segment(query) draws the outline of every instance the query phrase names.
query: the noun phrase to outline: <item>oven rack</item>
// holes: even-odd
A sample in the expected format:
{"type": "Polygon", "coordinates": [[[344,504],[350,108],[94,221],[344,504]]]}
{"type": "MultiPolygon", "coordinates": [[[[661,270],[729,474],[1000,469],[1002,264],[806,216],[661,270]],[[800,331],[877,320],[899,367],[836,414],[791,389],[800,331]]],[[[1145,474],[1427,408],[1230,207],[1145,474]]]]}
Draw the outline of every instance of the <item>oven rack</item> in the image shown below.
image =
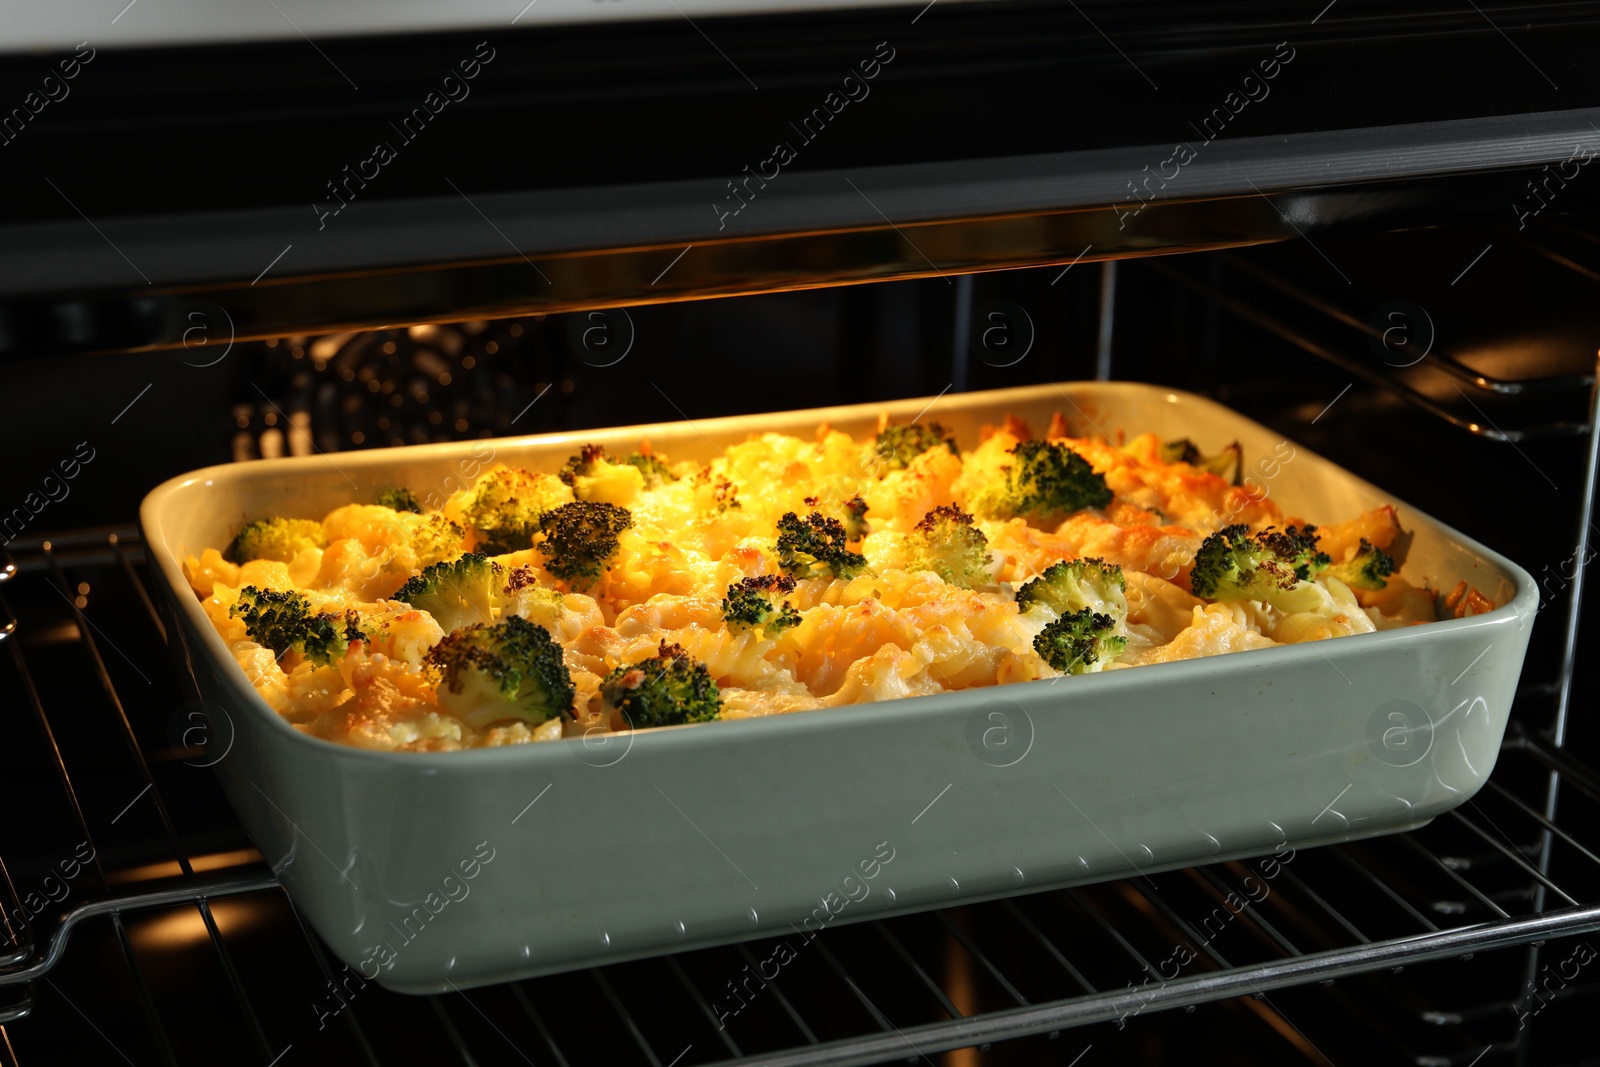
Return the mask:
{"type": "MultiPolygon", "coordinates": [[[[1361,318],[1348,304],[1313,291],[1239,252],[1217,252],[1206,258],[1208,270],[1227,269],[1238,284],[1220,285],[1213,274],[1189,264],[1150,259],[1144,266],[1263,331],[1461,431],[1502,444],[1588,436],[1596,426],[1591,398],[1598,378],[1592,366],[1584,373],[1539,374],[1519,378],[1496,376],[1475,368],[1445,349],[1429,350],[1417,365],[1399,362],[1387,367],[1364,351],[1375,343],[1383,348],[1381,324],[1361,318]],[[1453,407],[1427,387],[1441,383],[1450,386],[1463,403],[1453,407]],[[1500,416],[1499,422],[1484,409],[1486,403],[1500,416]],[[1511,418],[1528,419],[1519,425],[1511,418]]],[[[1591,280],[1600,280],[1600,273],[1562,257],[1558,265],[1591,280]]],[[[1486,230],[1508,245],[1517,239],[1510,231],[1486,230]]]]}
{"type": "MultiPolygon", "coordinates": [[[[183,767],[203,751],[151,740],[169,709],[139,689],[138,675],[180,697],[189,681],[153,658],[124,661],[122,649],[158,648],[167,633],[153,602],[137,530],[118,527],[15,542],[16,567],[0,562],[0,615],[21,604],[17,626],[0,643],[0,686],[14,731],[30,719],[43,747],[13,756],[48,763],[56,782],[26,798],[36,811],[50,807],[94,849],[80,884],[97,888],[38,938],[14,918],[30,886],[16,886],[0,861],[0,896],[13,949],[0,955],[0,1065],[31,1063],[29,1028],[85,1018],[88,1055],[109,1059],[104,1043],[133,1042],[157,1062],[193,1062],[179,1019],[190,1009],[165,991],[170,955],[149,924],[184,922],[213,955],[215,1012],[233,1017],[234,1062],[408,1062],[412,1048],[385,1048],[386,1023],[401,1018],[415,1046],[437,1045],[442,1062],[645,1063],[657,1067],[711,1063],[862,1064],[916,1058],[1033,1035],[1069,1040],[1066,1031],[1099,1023],[1108,1043],[1145,1013],[1232,1000],[1282,1032],[1300,1032],[1269,994],[1310,985],[1313,996],[1337,996],[1349,984],[1392,981],[1391,972],[1600,930],[1600,775],[1544,736],[1516,725],[1550,703],[1547,692],[1525,693],[1493,778],[1475,800],[1412,833],[1282,856],[1276,867],[1234,862],[849,926],[823,932],[811,953],[750,998],[764,1026],[733,1016],[719,1029],[716,1008],[731,1005],[724,983],[771,958],[771,942],[759,941],[419,1000],[366,987],[335,997],[335,982],[351,982],[302,923],[227,811],[208,811],[233,851],[195,852],[195,805],[177,806],[211,772],[183,767]],[[96,770],[152,801],[142,824],[157,829],[140,840],[85,776],[83,742],[95,740],[96,770]],[[553,1005],[581,994],[605,1021],[574,1036],[553,1005]],[[117,989],[68,983],[84,952],[123,979],[117,989]],[[274,950],[264,962],[233,903],[268,915],[274,950]],[[91,706],[64,703],[63,661],[98,694],[91,706]],[[102,1032],[118,1003],[138,1003],[137,1017],[120,1032],[102,1032]],[[1177,945],[1189,946],[1193,959],[1173,968],[1177,945]],[[335,1025],[313,1026],[331,1007],[335,1025]],[[49,652],[51,670],[29,661],[49,652]]],[[[1532,1030],[1511,1025],[1542,1003],[1532,985],[1484,990],[1480,982],[1372,1021],[1374,1028],[1403,1030],[1421,1063],[1522,1062],[1532,1030]]],[[[1329,1062],[1316,1041],[1302,1035],[1305,1062],[1329,1062]]],[[[1530,947],[1526,973],[1539,972],[1537,947],[1530,947]]]]}

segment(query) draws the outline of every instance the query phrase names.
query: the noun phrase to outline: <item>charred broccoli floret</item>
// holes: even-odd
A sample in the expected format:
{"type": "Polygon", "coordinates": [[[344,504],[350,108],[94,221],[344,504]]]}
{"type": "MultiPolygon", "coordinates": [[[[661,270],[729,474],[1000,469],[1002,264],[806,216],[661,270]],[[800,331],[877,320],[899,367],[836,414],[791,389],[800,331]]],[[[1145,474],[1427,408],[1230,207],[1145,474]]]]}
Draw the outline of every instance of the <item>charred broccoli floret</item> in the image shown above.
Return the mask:
{"type": "Polygon", "coordinates": [[[1088,609],[1062,615],[1050,623],[1033,639],[1034,650],[1053,668],[1065,674],[1097,673],[1126,648],[1126,638],[1116,633],[1117,621],[1111,616],[1088,609]]]}
{"type": "Polygon", "coordinates": [[[676,480],[667,464],[656,455],[639,452],[634,452],[627,457],[625,462],[637,468],[643,476],[645,488],[656,488],[662,484],[676,480]]]}
{"type": "Polygon", "coordinates": [[[479,552],[464,554],[456,560],[429,565],[403,585],[392,598],[431,615],[446,633],[471,625],[492,623],[504,583],[504,568],[479,552]]]}
{"type": "Polygon", "coordinates": [[[292,519],[273,517],[252,522],[243,527],[233,539],[223,554],[225,559],[236,564],[262,559],[288,563],[301,551],[308,548],[325,548],[326,543],[321,524],[315,520],[292,519]]]}
{"type": "Polygon", "coordinates": [[[780,568],[796,579],[821,577],[852,578],[866,569],[866,556],[846,550],[847,533],[842,523],[814,512],[803,520],[793,512],[788,512],[779,520],[776,547],[780,568]]]}
{"type": "Polygon", "coordinates": [[[639,728],[703,722],[715,719],[720,712],[720,699],[717,684],[705,666],[693,660],[681,647],[663,640],[655,656],[633,664],[618,666],[607,675],[599,689],[607,712],[620,712],[632,727],[639,728]]]}
{"type": "Polygon", "coordinates": [[[470,726],[482,729],[499,720],[518,719],[537,725],[559,715],[571,716],[576,690],[563,659],[563,650],[546,629],[514,614],[493,625],[473,624],[448,634],[426,654],[425,663],[440,676],[439,703],[470,726]]]}
{"type": "Polygon", "coordinates": [[[848,541],[857,543],[864,539],[870,529],[865,517],[869,505],[857,494],[844,504],[845,515],[843,523],[848,541]]]}
{"type": "Polygon", "coordinates": [[[1350,587],[1373,591],[1383,589],[1387,584],[1387,579],[1395,569],[1395,560],[1363,538],[1356,553],[1347,561],[1329,566],[1322,572],[1325,576],[1339,579],[1350,587]]]}
{"type": "Polygon", "coordinates": [[[1052,441],[1020,441],[1012,450],[1013,462],[1006,468],[1005,481],[983,495],[981,505],[985,513],[1001,518],[1030,517],[1042,520],[1066,515],[1085,508],[1104,507],[1110,503],[1113,495],[1101,474],[1095,472],[1087,460],[1065,444],[1052,441]]]}
{"type": "Polygon", "coordinates": [[[546,557],[545,567],[554,576],[572,583],[585,585],[597,579],[618,547],[618,533],[634,525],[631,513],[622,507],[594,501],[576,501],[557,508],[541,517],[540,527],[545,539],[538,547],[546,557]]]}
{"type": "Polygon", "coordinates": [[[923,424],[914,423],[902,426],[887,426],[877,434],[873,448],[874,454],[881,467],[890,470],[904,469],[919,455],[931,449],[945,447],[951,454],[959,456],[959,450],[951,434],[939,423],[932,422],[923,424]]]}
{"type": "Polygon", "coordinates": [[[570,457],[559,471],[558,478],[569,486],[575,486],[577,477],[592,477],[600,464],[611,461],[610,455],[603,445],[587,444],[582,447],[579,453],[570,457]]]}
{"type": "MultiPolygon", "coordinates": [[[[579,454],[570,457],[559,473],[558,478],[571,487],[574,495],[579,501],[595,501],[621,506],[629,505],[640,491],[659,483],[659,473],[653,483],[649,464],[640,465],[633,462],[633,457],[617,462],[602,445],[589,444],[583,447],[579,454]]],[[[639,453],[640,459],[650,459],[639,453]]]]}
{"type": "Polygon", "coordinates": [[[324,666],[343,656],[350,642],[365,639],[358,616],[353,610],[341,614],[312,612],[306,597],[295,591],[276,591],[247,586],[239,590],[238,599],[229,609],[230,616],[243,619],[248,636],[280,657],[293,647],[309,661],[324,666]]]}
{"type": "Polygon", "coordinates": [[[761,628],[766,635],[775,635],[783,630],[799,624],[802,620],[800,613],[785,599],[778,603],[780,596],[793,592],[795,585],[794,579],[786,575],[763,575],[742,579],[730,585],[722,602],[722,612],[730,630],[742,628],[761,628]]]}
{"type": "Polygon", "coordinates": [[[1127,616],[1126,584],[1122,568],[1097,558],[1081,558],[1075,560],[1057,562],[1018,589],[1016,598],[1019,609],[1025,612],[1041,604],[1059,616],[1088,609],[1121,620],[1127,616]]]}
{"type": "Polygon", "coordinates": [[[1308,525],[1302,529],[1291,526],[1282,532],[1270,529],[1252,536],[1247,525],[1237,524],[1225,527],[1205,539],[1197,553],[1191,574],[1191,587],[1197,596],[1219,600],[1261,600],[1286,613],[1315,610],[1326,603],[1326,593],[1308,580],[1331,563],[1331,558],[1317,549],[1316,527],[1308,525]]]}
{"type": "Polygon", "coordinates": [[[500,555],[529,548],[543,515],[571,500],[571,492],[550,475],[509,467],[499,467],[483,475],[476,484],[470,497],[460,510],[461,522],[481,532],[481,540],[477,550],[487,555],[500,555]]]}
{"type": "Polygon", "coordinates": [[[988,584],[993,579],[988,569],[992,558],[987,549],[988,542],[985,534],[973,524],[973,517],[954,504],[934,508],[920,520],[906,540],[908,569],[932,571],[948,583],[965,588],[988,584]]]}
{"type": "Polygon", "coordinates": [[[421,503],[410,489],[399,487],[392,487],[380,493],[376,501],[378,505],[390,508],[395,511],[422,514],[424,509],[421,503]]]}
{"type": "Polygon", "coordinates": [[[1239,484],[1242,471],[1242,449],[1238,442],[1230,443],[1215,455],[1205,456],[1194,443],[1185,437],[1161,444],[1158,450],[1159,458],[1168,463],[1182,462],[1218,475],[1235,485],[1239,484]]]}

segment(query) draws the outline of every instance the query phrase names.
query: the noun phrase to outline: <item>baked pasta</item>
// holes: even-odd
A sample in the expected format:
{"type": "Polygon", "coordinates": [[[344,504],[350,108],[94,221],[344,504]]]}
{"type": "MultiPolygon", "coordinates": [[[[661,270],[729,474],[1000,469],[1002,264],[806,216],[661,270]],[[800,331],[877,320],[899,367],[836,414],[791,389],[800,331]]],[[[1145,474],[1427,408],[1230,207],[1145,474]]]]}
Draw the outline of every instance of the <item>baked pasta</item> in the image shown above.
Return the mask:
{"type": "MultiPolygon", "coordinates": [[[[1143,435],[1121,442],[1070,437],[1059,415],[1041,437],[1013,418],[964,448],[936,422],[887,426],[865,441],[823,425],[811,440],[768,432],[731,446],[709,464],[678,462],[643,443],[629,456],[587,446],[556,472],[493,465],[451,496],[424,501],[406,488],[340,507],[321,518],[260,516],[226,545],[186,559],[185,574],[211,621],[262,698],[300,731],[372,749],[428,751],[536,742],[589,733],[759,716],[1111,670],[1401,627],[1493,607],[1473,590],[1445,598],[1396,574],[1397,512],[1389,506],[1320,527],[1281,512],[1260,480],[1243,479],[1238,446],[1207,456],[1190,443],[1143,435]]],[[[1255,464],[1287,464],[1291,445],[1255,464]]]]}

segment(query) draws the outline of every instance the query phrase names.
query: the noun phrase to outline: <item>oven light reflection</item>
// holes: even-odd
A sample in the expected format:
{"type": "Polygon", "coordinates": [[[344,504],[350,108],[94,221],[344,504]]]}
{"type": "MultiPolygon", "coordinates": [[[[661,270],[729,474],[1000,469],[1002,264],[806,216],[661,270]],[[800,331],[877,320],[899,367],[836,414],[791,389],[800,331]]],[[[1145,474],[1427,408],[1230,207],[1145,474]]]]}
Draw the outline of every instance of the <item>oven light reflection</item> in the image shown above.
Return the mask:
{"type": "MultiPolygon", "coordinates": [[[[192,856],[189,863],[196,874],[232,868],[265,861],[259,851],[254,848],[192,856]]],[[[167,862],[107,871],[106,879],[109,884],[119,885],[180,876],[182,872],[176,860],[167,862]]]]}
{"type": "MultiPolygon", "coordinates": [[[[136,950],[171,950],[189,948],[202,944],[210,939],[210,933],[197,906],[185,905],[180,907],[137,917],[129,915],[125,919],[130,940],[136,950]]],[[[273,921],[278,915],[271,897],[252,897],[212,901],[209,908],[222,937],[234,937],[273,921]]]]}

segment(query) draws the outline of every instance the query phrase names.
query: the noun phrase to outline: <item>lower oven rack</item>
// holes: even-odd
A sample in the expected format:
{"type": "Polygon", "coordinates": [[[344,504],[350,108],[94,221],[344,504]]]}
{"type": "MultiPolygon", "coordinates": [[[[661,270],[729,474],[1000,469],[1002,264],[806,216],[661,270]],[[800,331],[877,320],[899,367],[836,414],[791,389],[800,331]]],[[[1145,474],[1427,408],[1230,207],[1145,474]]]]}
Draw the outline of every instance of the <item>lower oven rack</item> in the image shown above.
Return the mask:
{"type": "MultiPolygon", "coordinates": [[[[412,1043],[436,1045],[444,1061],[558,1063],[842,1065],[908,1060],[1039,1034],[1061,1041],[1053,1056],[1071,1062],[1074,1040],[1129,1040],[1120,1030],[1162,1010],[1235,1000],[1274,1025],[1311,1063],[1333,1061],[1270,994],[1307,987],[1337,996],[1342,986],[1425,964],[1522,946],[1524,984],[1500,979],[1469,1003],[1415,1003],[1399,1014],[1431,1024],[1431,1038],[1400,1037],[1420,1064],[1526,1062],[1527,1021],[1566,989],[1550,990],[1538,945],[1600,930],[1600,841],[1580,812],[1600,809],[1600,774],[1514,721],[1492,780],[1474,800],[1414,833],[1243,863],[1227,863],[828,930],[799,949],[804,958],[769,974],[774,945],[760,941],[419,1000],[387,993],[337,965],[302,923],[264,865],[247,847],[228,813],[212,808],[200,833],[173,804],[211,773],[181,725],[193,688],[153,653],[168,636],[149,594],[137,530],[105,528],[15,542],[16,567],[0,558],[0,691],[23,696],[5,710],[14,735],[37,734],[11,758],[36,761],[53,780],[16,784],[2,799],[15,811],[54,810],[54,824],[75,829],[88,852],[63,921],[33,933],[38,888],[0,868],[8,947],[0,951],[0,1066],[35,1062],[29,1032],[45,1013],[77,1025],[91,1056],[113,1062],[107,1044],[129,1062],[217,1062],[214,1047],[195,1058],[191,1002],[173,999],[166,927],[191,929],[187,951],[209,953],[210,1005],[240,1062],[409,1062],[412,1043]],[[67,975],[81,954],[122,977],[118,991],[70,983],[67,975]],[[562,999],[579,998],[599,1024],[572,1031],[562,999]],[[128,806],[100,802],[107,778],[127,784],[128,806]],[[401,1018],[412,1035],[399,1051],[383,1035],[401,1018]],[[254,928],[239,918],[246,905],[270,920],[254,928]]],[[[1549,693],[1531,692],[1518,699],[1538,722],[1549,693]]],[[[1373,1017],[1372,1026],[1388,1034],[1402,1021],[1373,1017]]]]}

